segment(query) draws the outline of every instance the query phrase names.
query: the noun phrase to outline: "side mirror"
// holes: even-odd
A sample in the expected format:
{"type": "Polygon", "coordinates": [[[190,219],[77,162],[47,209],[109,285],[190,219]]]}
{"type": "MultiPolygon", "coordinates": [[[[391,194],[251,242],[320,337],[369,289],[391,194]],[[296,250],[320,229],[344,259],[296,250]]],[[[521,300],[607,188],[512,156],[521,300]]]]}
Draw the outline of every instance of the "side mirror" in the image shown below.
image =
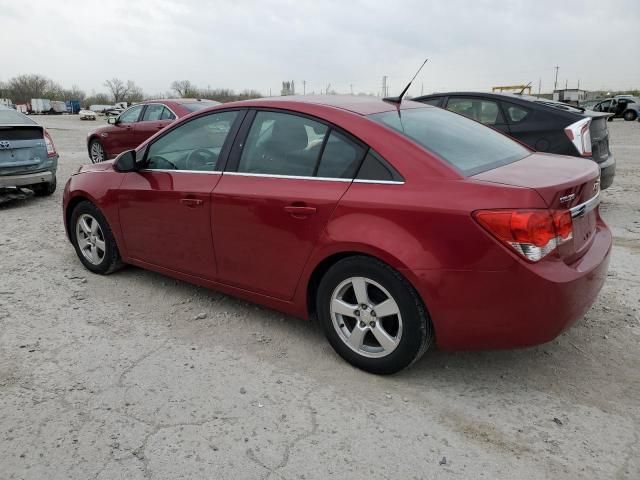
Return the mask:
{"type": "Polygon", "coordinates": [[[114,125],[118,123],[118,117],[115,117],[111,116],[107,118],[107,123],[112,124],[114,125]]]}
{"type": "Polygon", "coordinates": [[[136,161],[136,150],[129,150],[120,154],[116,159],[114,163],[114,170],[121,173],[132,172],[136,171],[138,168],[136,161]]]}

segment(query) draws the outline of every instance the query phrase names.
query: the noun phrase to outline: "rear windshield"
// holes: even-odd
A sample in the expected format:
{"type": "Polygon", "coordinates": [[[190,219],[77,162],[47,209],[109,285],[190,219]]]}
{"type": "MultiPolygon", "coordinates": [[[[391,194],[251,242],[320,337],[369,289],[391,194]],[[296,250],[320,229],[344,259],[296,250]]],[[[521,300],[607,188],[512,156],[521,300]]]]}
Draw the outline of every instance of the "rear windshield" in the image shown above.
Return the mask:
{"type": "Polygon", "coordinates": [[[211,101],[199,101],[197,102],[181,103],[182,106],[186,109],[191,112],[193,112],[206,108],[214,106],[219,104],[219,102],[211,101]]]}
{"type": "Polygon", "coordinates": [[[370,118],[399,132],[440,157],[465,175],[469,176],[517,161],[531,154],[529,150],[502,134],[477,122],[460,115],[442,109],[425,107],[421,108],[393,111],[369,115],[370,118]]]}
{"type": "Polygon", "coordinates": [[[24,115],[12,109],[6,109],[0,108],[0,125],[4,125],[11,124],[9,125],[22,124],[37,124],[35,122],[24,115]]]}

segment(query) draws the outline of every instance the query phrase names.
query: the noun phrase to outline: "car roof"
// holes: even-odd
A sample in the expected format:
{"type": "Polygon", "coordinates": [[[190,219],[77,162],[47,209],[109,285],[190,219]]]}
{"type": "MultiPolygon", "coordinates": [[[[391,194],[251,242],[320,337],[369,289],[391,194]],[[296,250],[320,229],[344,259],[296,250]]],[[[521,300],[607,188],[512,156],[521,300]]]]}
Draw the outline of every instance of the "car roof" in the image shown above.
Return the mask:
{"type": "Polygon", "coordinates": [[[25,115],[11,108],[0,106],[0,124],[5,125],[19,125],[32,124],[37,125],[37,123],[25,115]]]}
{"type": "MultiPolygon", "coordinates": [[[[293,107],[302,104],[309,104],[337,108],[361,115],[367,115],[391,111],[395,111],[399,108],[395,103],[383,101],[381,98],[372,96],[338,95],[297,95],[293,96],[267,97],[257,99],[234,102],[231,104],[238,105],[260,107],[260,106],[293,107]]],[[[425,108],[429,106],[408,100],[404,100],[400,105],[400,109],[425,108]]]]}

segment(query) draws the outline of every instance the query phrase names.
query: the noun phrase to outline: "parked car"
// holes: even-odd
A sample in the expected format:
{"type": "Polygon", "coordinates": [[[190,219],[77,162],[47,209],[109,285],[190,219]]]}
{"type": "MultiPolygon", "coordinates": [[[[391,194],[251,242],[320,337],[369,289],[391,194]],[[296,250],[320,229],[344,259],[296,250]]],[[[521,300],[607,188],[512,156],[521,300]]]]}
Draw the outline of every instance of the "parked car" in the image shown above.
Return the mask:
{"type": "Polygon", "coordinates": [[[333,96],[303,96],[235,102],[206,109],[178,121],[113,161],[86,165],[65,184],[64,220],[68,236],[86,269],[105,275],[128,263],[244,298],[305,319],[317,315],[333,348],[350,363],[373,373],[393,373],[416,361],[433,342],[443,349],[484,349],[521,347],[550,341],[583,315],[594,301],[606,277],[613,236],[599,215],[599,170],[594,162],[579,158],[538,153],[495,130],[451,112],[407,100],[399,105],[369,97],[333,96]]]}
{"type": "Polygon", "coordinates": [[[117,116],[108,118],[109,125],[98,128],[88,134],[87,145],[90,159],[94,164],[116,156],[123,151],[134,148],[145,140],[170,124],[175,120],[201,109],[220,104],[217,102],[208,100],[188,99],[173,99],[169,100],[153,100],[140,103],[130,107],[117,116]]]}
{"type": "Polygon", "coordinates": [[[31,189],[35,195],[42,196],[52,195],[56,188],[56,175],[58,156],[52,139],[47,130],[25,115],[13,109],[0,106],[0,187],[25,187],[31,189]]]}
{"type": "Polygon", "coordinates": [[[615,98],[607,99],[600,102],[593,106],[593,110],[597,112],[606,112],[614,114],[610,117],[610,121],[614,118],[623,118],[627,121],[633,121],[640,118],[640,98],[628,96],[621,96],[615,98]]]}
{"type": "Polygon", "coordinates": [[[559,102],[530,96],[503,93],[501,94],[473,92],[451,92],[418,97],[413,100],[443,108],[466,116],[507,134],[524,143],[537,151],[588,158],[597,163],[601,172],[601,188],[606,189],[612,184],[615,174],[615,159],[609,148],[609,135],[606,119],[610,114],[594,112],[559,102]]]}
{"type": "Polygon", "coordinates": [[[97,115],[94,111],[86,109],[79,110],[79,114],[80,120],[96,120],[97,116],[97,115]]]}

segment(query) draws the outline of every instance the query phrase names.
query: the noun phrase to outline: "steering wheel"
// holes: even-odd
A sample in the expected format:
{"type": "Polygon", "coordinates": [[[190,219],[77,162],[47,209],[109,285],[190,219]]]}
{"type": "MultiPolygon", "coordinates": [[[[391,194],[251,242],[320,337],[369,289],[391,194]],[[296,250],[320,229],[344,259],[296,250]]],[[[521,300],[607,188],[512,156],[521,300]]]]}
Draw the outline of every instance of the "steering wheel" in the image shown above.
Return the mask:
{"type": "Polygon", "coordinates": [[[162,164],[167,164],[173,169],[178,170],[178,167],[172,162],[161,156],[157,155],[158,156],[154,156],[149,159],[148,164],[152,164],[153,168],[158,169],[165,169],[165,165],[162,164]]]}
{"type": "Polygon", "coordinates": [[[216,160],[216,155],[209,150],[204,148],[199,148],[194,150],[190,153],[185,161],[185,165],[187,170],[197,170],[201,169],[209,164],[209,162],[216,160]]]}

